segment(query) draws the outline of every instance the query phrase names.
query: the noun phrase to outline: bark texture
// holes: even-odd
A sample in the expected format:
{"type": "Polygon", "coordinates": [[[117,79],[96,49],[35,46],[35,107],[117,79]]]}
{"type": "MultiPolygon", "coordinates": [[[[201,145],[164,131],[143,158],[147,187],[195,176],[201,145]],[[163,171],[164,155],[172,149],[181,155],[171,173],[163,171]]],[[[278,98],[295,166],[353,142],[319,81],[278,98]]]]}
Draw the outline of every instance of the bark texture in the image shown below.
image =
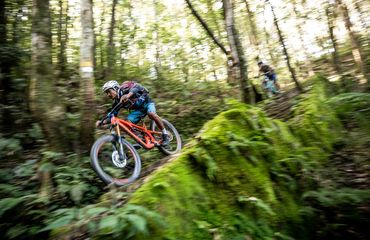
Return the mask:
{"type": "Polygon", "coordinates": [[[269,0],[266,0],[266,2],[270,5],[274,21],[274,24],[276,28],[278,35],[280,43],[283,49],[283,53],[288,67],[289,71],[291,74],[292,79],[296,86],[297,90],[302,91],[302,88],[296,76],[295,70],[292,65],[290,57],[288,53],[284,39],[283,34],[281,30],[275,13],[274,8],[269,0]]]}
{"type": "Polygon", "coordinates": [[[82,38],[80,50],[80,69],[82,92],[82,112],[80,134],[80,139],[81,149],[87,149],[93,143],[94,137],[94,120],[91,116],[91,112],[95,110],[94,85],[94,74],[93,76],[94,66],[93,64],[94,60],[94,41],[92,0],[81,0],[81,14],[82,34],[82,38]]]}
{"type": "Polygon", "coordinates": [[[237,70],[237,78],[238,80],[243,102],[253,104],[255,103],[255,99],[253,91],[248,81],[247,70],[247,65],[244,54],[243,47],[242,47],[239,35],[235,26],[233,7],[233,4],[231,0],[223,0],[224,17],[226,26],[226,30],[231,51],[231,54],[233,65],[237,70]]]}

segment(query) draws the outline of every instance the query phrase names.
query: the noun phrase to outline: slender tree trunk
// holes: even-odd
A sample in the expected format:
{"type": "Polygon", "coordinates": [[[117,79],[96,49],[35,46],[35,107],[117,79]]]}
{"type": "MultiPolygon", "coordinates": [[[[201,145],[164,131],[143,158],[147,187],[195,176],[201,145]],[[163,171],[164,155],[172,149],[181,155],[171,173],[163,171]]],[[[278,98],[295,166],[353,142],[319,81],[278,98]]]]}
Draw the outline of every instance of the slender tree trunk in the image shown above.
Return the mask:
{"type": "Polygon", "coordinates": [[[276,56],[274,49],[272,49],[273,45],[273,44],[271,41],[271,37],[270,30],[268,30],[266,26],[267,26],[267,19],[264,15],[264,27],[263,31],[264,33],[265,49],[267,49],[267,52],[270,58],[272,65],[275,66],[277,65],[279,61],[276,56]]]}
{"type": "Polygon", "coordinates": [[[274,21],[274,24],[276,28],[279,38],[279,40],[283,49],[283,51],[287,64],[289,70],[291,74],[292,80],[293,80],[295,84],[297,89],[302,92],[302,88],[297,79],[295,71],[292,65],[291,64],[290,56],[289,55],[286,46],[281,29],[280,28],[277,18],[275,14],[274,9],[270,1],[268,0],[265,1],[268,2],[271,8],[272,13],[274,21]]]}
{"type": "MultiPolygon", "coordinates": [[[[223,106],[225,105],[225,101],[222,95],[222,93],[218,84],[216,84],[217,97],[219,100],[221,105],[223,106]]],[[[216,82],[218,81],[218,79],[217,74],[215,70],[213,70],[213,75],[216,82]]]]}
{"type": "MultiPolygon", "coordinates": [[[[295,15],[296,21],[296,27],[298,31],[298,35],[301,43],[301,48],[303,51],[304,57],[306,60],[304,65],[306,65],[308,75],[310,76],[314,75],[314,73],[311,60],[310,59],[310,55],[305,43],[304,38],[305,35],[303,31],[302,26],[303,22],[301,20],[300,14],[297,9],[297,4],[295,0],[293,0],[293,10],[295,15]]],[[[301,3],[302,5],[305,3],[301,3]]]]}
{"type": "Polygon", "coordinates": [[[66,66],[67,62],[66,57],[66,47],[67,35],[68,17],[63,17],[67,16],[68,6],[68,2],[64,2],[61,0],[59,0],[58,4],[60,9],[59,11],[58,22],[57,36],[57,40],[59,44],[59,51],[57,57],[58,63],[57,61],[57,66],[59,78],[65,78],[67,77],[66,72],[66,66]],[[67,3],[67,7],[63,6],[67,3]]]}
{"type": "Polygon", "coordinates": [[[257,56],[254,58],[258,61],[257,62],[261,60],[260,55],[261,57],[262,50],[261,52],[260,46],[258,34],[257,27],[254,14],[251,10],[247,0],[244,0],[244,2],[246,6],[248,23],[250,30],[250,34],[248,35],[251,43],[255,48],[257,52],[257,56]]]}
{"type": "MultiPolygon", "coordinates": [[[[11,80],[10,76],[11,68],[11,62],[3,56],[0,56],[0,106],[1,120],[0,129],[2,133],[6,133],[10,130],[8,128],[12,126],[12,121],[10,113],[8,109],[9,102],[8,95],[11,90],[11,80]]],[[[7,21],[6,8],[6,4],[5,0],[0,0],[0,46],[4,47],[8,45],[7,34],[7,21]]]]}
{"type": "Polygon", "coordinates": [[[233,60],[234,65],[238,68],[238,76],[239,84],[243,102],[253,104],[255,103],[255,98],[252,90],[248,81],[247,70],[247,64],[244,56],[244,52],[242,47],[238,33],[235,27],[233,8],[233,4],[231,0],[223,0],[224,17],[225,21],[227,34],[233,60]]]}
{"type": "Polygon", "coordinates": [[[370,85],[370,77],[367,72],[366,64],[364,61],[364,55],[360,46],[359,41],[357,37],[352,29],[352,24],[350,20],[348,9],[346,5],[341,1],[343,0],[336,0],[336,2],[342,13],[349,38],[350,38],[352,49],[352,53],[354,60],[356,63],[360,72],[370,85]]]}
{"type": "Polygon", "coordinates": [[[234,66],[233,59],[231,55],[230,56],[230,51],[226,50],[226,49],[222,43],[217,39],[213,32],[208,26],[207,24],[201,17],[194,8],[191,3],[190,0],[185,0],[193,15],[199,22],[205,30],[207,34],[226,56],[227,57],[227,61],[225,65],[227,69],[227,80],[228,84],[233,85],[235,85],[237,72],[236,74],[236,69],[234,66]]]}
{"type": "Polygon", "coordinates": [[[111,19],[109,33],[108,40],[107,53],[107,63],[108,63],[106,72],[105,76],[105,80],[109,80],[113,77],[115,76],[115,63],[116,61],[115,56],[114,35],[114,31],[116,23],[115,14],[116,10],[117,0],[113,0],[112,5],[111,15],[111,19]]]}
{"type": "Polygon", "coordinates": [[[217,38],[217,39],[221,39],[221,37],[220,37],[222,33],[221,32],[221,28],[219,22],[215,13],[215,11],[213,11],[213,1],[211,0],[207,0],[206,4],[207,4],[208,11],[211,18],[214,23],[216,28],[217,38]]]}
{"type": "MultiPolygon", "coordinates": [[[[355,0],[354,3],[353,3],[356,10],[360,16],[361,25],[365,31],[365,37],[367,37],[367,38],[366,42],[369,43],[370,39],[370,24],[367,23],[367,21],[369,21],[370,16],[368,11],[363,10],[363,8],[359,0],[355,0]]],[[[370,5],[368,1],[367,3],[370,8],[369,4],[370,5]]],[[[369,8],[367,9],[370,10],[369,8]]]]}
{"type": "Polygon", "coordinates": [[[335,13],[336,12],[332,11],[332,7],[329,3],[328,5],[325,10],[325,11],[327,22],[328,27],[329,35],[333,50],[331,54],[332,56],[332,60],[335,70],[338,73],[336,74],[342,75],[342,70],[340,66],[340,61],[338,53],[337,40],[334,33],[334,29],[335,25],[334,24],[334,20],[336,17],[335,13]]]}
{"type": "MultiPolygon", "coordinates": [[[[136,20],[133,16],[132,13],[132,7],[131,0],[127,0],[125,6],[127,6],[128,10],[128,16],[132,22],[132,23],[134,27],[128,34],[129,38],[128,37],[129,41],[135,39],[137,27],[136,20]]],[[[128,52],[127,51],[127,49],[129,45],[127,39],[126,41],[124,36],[122,36],[121,39],[120,57],[121,69],[120,74],[123,75],[125,71],[124,67],[125,63],[125,59],[122,57],[122,53],[128,52]]],[[[126,32],[123,30],[126,26],[124,24],[120,24],[122,31],[122,32],[126,32]]]]}
{"type": "Polygon", "coordinates": [[[192,13],[203,27],[208,35],[219,48],[227,55],[229,55],[228,51],[227,51],[223,45],[214,35],[212,31],[208,26],[206,23],[197,12],[192,5],[190,1],[191,0],[185,0],[192,13]]]}
{"type": "MultiPolygon", "coordinates": [[[[105,53],[104,55],[105,50],[104,46],[103,27],[105,23],[105,8],[103,8],[103,10],[101,13],[100,23],[98,33],[99,39],[98,37],[97,43],[99,51],[99,60],[94,61],[94,66],[96,67],[97,71],[95,71],[95,77],[98,79],[106,79],[105,74],[106,76],[105,59],[105,53]]],[[[95,60],[95,55],[94,58],[95,60]]]]}
{"type": "Polygon", "coordinates": [[[153,0],[155,17],[154,29],[153,33],[154,35],[154,39],[153,39],[155,47],[156,50],[155,55],[156,60],[154,66],[155,66],[156,78],[156,84],[155,84],[157,91],[159,88],[159,81],[161,78],[161,69],[162,67],[160,55],[160,51],[159,28],[159,15],[158,2],[155,0],[153,0]]]}
{"type": "Polygon", "coordinates": [[[94,138],[94,120],[91,116],[91,111],[95,110],[94,91],[94,80],[93,73],[94,67],[93,63],[94,59],[94,42],[93,19],[93,15],[92,0],[81,0],[81,16],[82,34],[82,38],[80,50],[80,69],[82,92],[83,102],[82,111],[80,137],[81,149],[88,150],[93,142],[94,138]]]}

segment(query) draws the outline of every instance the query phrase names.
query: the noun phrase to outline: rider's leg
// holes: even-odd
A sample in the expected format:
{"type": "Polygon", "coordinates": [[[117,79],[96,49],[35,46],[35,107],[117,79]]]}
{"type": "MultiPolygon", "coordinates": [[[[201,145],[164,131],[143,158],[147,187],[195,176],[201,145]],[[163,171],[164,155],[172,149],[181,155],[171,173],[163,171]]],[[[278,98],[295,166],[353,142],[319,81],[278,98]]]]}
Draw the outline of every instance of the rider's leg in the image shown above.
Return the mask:
{"type": "Polygon", "coordinates": [[[273,80],[274,84],[276,87],[277,91],[280,91],[280,86],[277,82],[277,78],[276,74],[272,74],[270,79],[273,80]]]}
{"type": "Polygon", "coordinates": [[[147,109],[147,113],[150,119],[151,119],[155,122],[158,127],[162,132],[162,145],[167,145],[169,140],[168,134],[166,129],[162,120],[156,113],[155,105],[152,101],[151,103],[148,103],[146,107],[147,109]]]}
{"type": "Polygon", "coordinates": [[[134,110],[136,111],[131,111],[127,117],[125,118],[129,121],[135,124],[137,124],[141,119],[145,117],[146,113],[139,110],[134,110]]]}

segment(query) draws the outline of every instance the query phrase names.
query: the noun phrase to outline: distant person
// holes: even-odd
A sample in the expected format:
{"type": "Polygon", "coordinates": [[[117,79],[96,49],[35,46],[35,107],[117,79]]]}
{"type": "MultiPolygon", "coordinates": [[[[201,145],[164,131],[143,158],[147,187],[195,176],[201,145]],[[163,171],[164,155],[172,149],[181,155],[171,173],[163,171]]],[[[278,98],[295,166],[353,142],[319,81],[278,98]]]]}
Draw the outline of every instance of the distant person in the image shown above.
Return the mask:
{"type": "MultiPolygon", "coordinates": [[[[105,83],[102,88],[103,92],[111,99],[113,100],[112,109],[118,104],[122,103],[124,108],[131,110],[128,116],[127,115],[127,120],[135,124],[139,122],[147,115],[153,120],[162,132],[162,141],[161,145],[168,145],[169,141],[169,137],[162,120],[156,113],[155,103],[149,98],[149,92],[146,88],[139,84],[133,81],[125,81],[121,86],[116,80],[112,80],[105,83]]],[[[98,120],[96,123],[97,128],[100,124],[107,124],[106,120],[102,123],[98,120]]],[[[118,110],[114,114],[116,117],[118,114],[118,110]]]]}
{"type": "Polygon", "coordinates": [[[259,70],[259,75],[262,74],[269,78],[269,79],[273,81],[278,91],[279,89],[280,91],[280,87],[278,83],[277,82],[277,77],[275,72],[273,68],[266,64],[261,61],[258,62],[259,70]]]}

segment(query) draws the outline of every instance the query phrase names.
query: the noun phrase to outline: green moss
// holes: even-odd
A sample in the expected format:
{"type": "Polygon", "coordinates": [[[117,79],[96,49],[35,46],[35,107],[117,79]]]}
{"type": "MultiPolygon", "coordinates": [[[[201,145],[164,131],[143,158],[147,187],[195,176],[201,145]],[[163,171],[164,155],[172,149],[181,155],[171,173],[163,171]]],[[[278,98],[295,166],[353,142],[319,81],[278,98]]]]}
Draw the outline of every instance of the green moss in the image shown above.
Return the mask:
{"type": "Polygon", "coordinates": [[[309,188],[308,173],[326,159],[327,155],[340,132],[341,125],[332,109],[325,104],[326,100],[325,86],[317,84],[302,100],[295,110],[295,117],[289,124],[270,119],[259,109],[254,107],[233,103],[234,108],[220,114],[204,126],[198,137],[182,155],[153,174],[147,182],[133,194],[129,203],[142,205],[161,214],[167,222],[167,228],[159,232],[152,232],[150,239],[244,239],[248,237],[255,239],[289,239],[289,236],[300,239],[307,238],[304,228],[304,221],[300,213],[302,186],[309,188]]]}

